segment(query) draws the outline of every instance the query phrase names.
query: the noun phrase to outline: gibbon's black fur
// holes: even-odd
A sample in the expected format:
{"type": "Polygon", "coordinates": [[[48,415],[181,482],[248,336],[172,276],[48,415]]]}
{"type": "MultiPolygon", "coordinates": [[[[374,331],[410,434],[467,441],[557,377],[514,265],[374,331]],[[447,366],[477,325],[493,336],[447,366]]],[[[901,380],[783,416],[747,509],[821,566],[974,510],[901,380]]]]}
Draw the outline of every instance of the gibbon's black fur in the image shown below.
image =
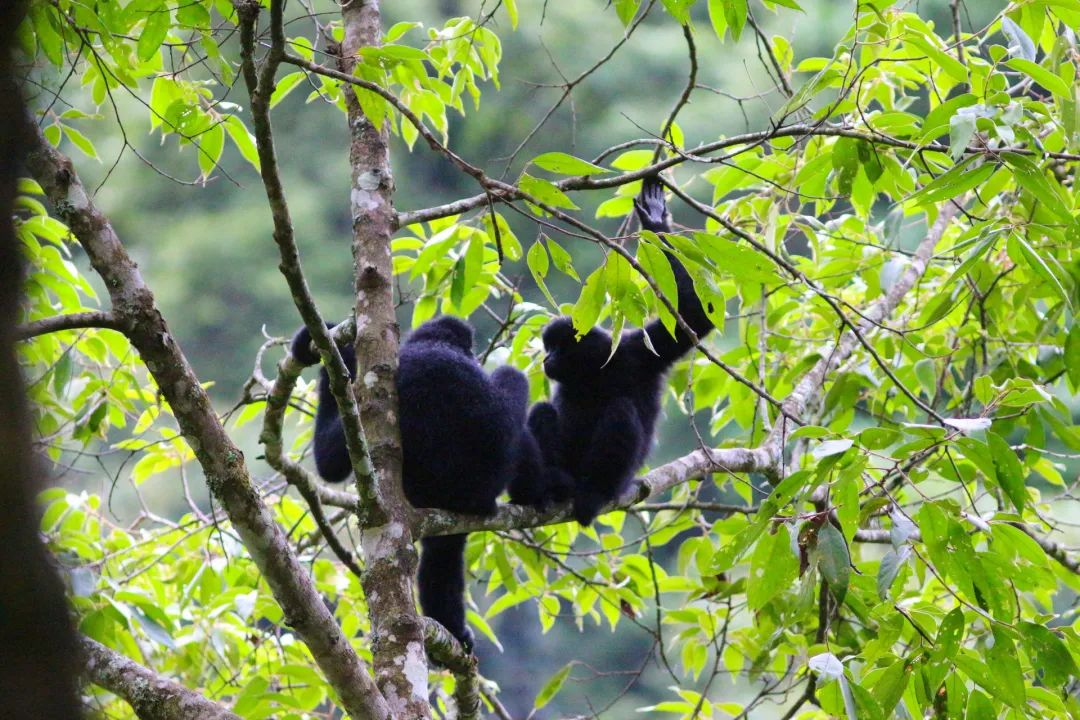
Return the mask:
{"type": "MultiPolygon", "coordinates": [[[[602,508],[622,493],[648,455],[660,409],[664,376],[671,366],[693,347],[693,339],[679,327],[673,337],[658,319],[643,328],[624,335],[611,359],[611,335],[603,329],[593,328],[578,340],[570,318],[561,317],[548,324],[542,335],[545,352],[544,367],[546,375],[558,384],[551,403],[537,403],[531,412],[527,423],[540,444],[545,461],[566,471],[574,482],[573,515],[583,525],[590,525],[602,508]],[[646,345],[646,333],[653,349],[646,345]]],[[[678,313],[699,338],[714,328],[694,290],[692,280],[680,261],[668,253],[678,292],[678,313]]],[[[665,203],[663,187],[656,177],[647,178],[635,207],[642,228],[660,233],[672,232],[671,219],[665,203]]]]}
{"type": "MultiPolygon", "coordinates": [[[[538,444],[526,427],[528,383],[524,375],[512,367],[501,367],[488,376],[472,353],[473,333],[471,326],[456,318],[445,316],[421,324],[401,345],[397,378],[403,458],[403,491],[413,507],[441,509],[488,517],[496,512],[496,498],[508,487],[512,503],[538,505],[569,496],[569,479],[561,480],[560,472],[543,466],[538,444]]],[[[424,537],[418,577],[420,603],[424,613],[440,622],[469,649],[474,639],[465,622],[463,557],[467,535],[424,537]]],[[[324,367],[320,373],[314,440],[315,467],[323,479],[333,482],[343,481],[352,473],[340,416],[324,367]]],[[[320,359],[312,350],[309,330],[301,328],[294,337],[290,353],[303,364],[315,364],[320,359]]],[[[338,346],[351,378],[355,376],[356,364],[353,346],[338,346]]]]}

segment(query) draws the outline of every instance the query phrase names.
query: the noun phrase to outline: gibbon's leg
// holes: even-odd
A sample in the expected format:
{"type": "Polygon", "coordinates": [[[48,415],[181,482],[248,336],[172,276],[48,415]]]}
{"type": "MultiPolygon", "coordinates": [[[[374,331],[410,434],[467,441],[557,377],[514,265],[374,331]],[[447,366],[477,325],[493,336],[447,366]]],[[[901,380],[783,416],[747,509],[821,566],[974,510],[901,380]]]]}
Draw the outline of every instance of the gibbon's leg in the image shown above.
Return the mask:
{"type": "Polygon", "coordinates": [[[464,554],[467,538],[466,534],[426,537],[421,540],[422,549],[417,580],[420,604],[423,614],[437,621],[459,640],[468,652],[472,652],[475,638],[466,623],[464,596],[465,586],[464,554]]]}
{"type": "Polygon", "coordinates": [[[636,469],[643,445],[648,441],[633,404],[628,398],[620,398],[612,403],[598,423],[584,456],[581,471],[576,483],[574,497],[574,517],[584,526],[590,525],[602,508],[618,496],[636,469]]]}

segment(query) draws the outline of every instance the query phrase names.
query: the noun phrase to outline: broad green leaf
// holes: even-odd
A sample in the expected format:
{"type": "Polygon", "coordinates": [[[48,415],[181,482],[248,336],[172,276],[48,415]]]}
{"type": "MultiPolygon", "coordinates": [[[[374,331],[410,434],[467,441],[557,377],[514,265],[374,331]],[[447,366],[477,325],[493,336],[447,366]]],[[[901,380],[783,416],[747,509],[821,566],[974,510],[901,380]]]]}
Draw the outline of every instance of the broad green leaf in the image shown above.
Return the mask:
{"type": "Polygon", "coordinates": [[[98,159],[97,151],[92,143],[87,137],[70,125],[64,125],[63,130],[68,139],[86,155],[91,158],[98,159]]]}
{"type": "Polygon", "coordinates": [[[956,607],[945,616],[939,627],[934,646],[933,655],[936,660],[951,661],[955,656],[960,647],[964,636],[965,624],[964,613],[960,607],[956,607]]]}
{"type": "Polygon", "coordinates": [[[1044,683],[1051,688],[1061,687],[1072,678],[1080,674],[1074,659],[1064,641],[1053,631],[1043,625],[1029,622],[1024,622],[1019,625],[1022,641],[1034,659],[1034,665],[1042,671],[1044,683]]]}
{"type": "Polygon", "coordinates": [[[531,163],[546,170],[559,174],[570,175],[591,175],[607,173],[611,171],[563,152],[548,152],[532,158],[531,163]]]}
{"type": "Polygon", "coordinates": [[[773,533],[765,533],[759,540],[750,561],[750,575],[747,581],[747,603],[752,610],[759,610],[767,605],[774,597],[791,588],[798,576],[799,568],[799,560],[792,551],[788,531],[784,525],[778,525],[773,533]]]}
{"type": "Polygon", "coordinates": [[[198,143],[199,147],[198,156],[198,164],[204,177],[209,176],[217,166],[223,153],[225,136],[225,132],[221,123],[213,125],[205,132],[199,136],[198,143]]]}
{"type": "Polygon", "coordinates": [[[830,522],[825,522],[818,531],[815,550],[818,558],[818,567],[824,580],[828,582],[829,589],[838,602],[842,602],[847,592],[850,578],[851,566],[849,551],[843,536],[830,522]]]}
{"type": "Polygon", "coordinates": [[[882,600],[888,600],[893,583],[912,552],[911,547],[905,544],[898,548],[890,549],[883,557],[880,563],[876,582],[878,595],[882,600]]]}
{"type": "Polygon", "coordinates": [[[238,116],[232,115],[225,119],[224,125],[231,139],[243,158],[258,171],[262,171],[254,136],[250,132],[238,116]]]}
{"type": "Polygon", "coordinates": [[[943,200],[955,198],[985,182],[993,172],[996,167],[991,163],[985,163],[973,169],[969,169],[978,159],[972,158],[946,172],[933,180],[911,196],[908,200],[920,204],[935,204],[943,200]]]}
{"type": "Polygon", "coordinates": [[[1023,467],[1013,450],[1001,436],[993,432],[987,432],[987,440],[996,474],[997,482],[1017,510],[1022,513],[1025,507],[1027,498],[1023,467]]]}
{"type": "Polygon", "coordinates": [[[579,209],[567,196],[551,182],[524,173],[520,179],[518,185],[522,192],[535,198],[540,202],[555,208],[579,209]]]}
{"type": "Polygon", "coordinates": [[[1001,693],[1013,707],[1022,707],[1026,701],[1024,679],[1014,642],[1007,631],[995,624],[992,629],[993,635],[993,645],[987,653],[987,665],[994,679],[999,685],[1001,693]]]}
{"type": "Polygon", "coordinates": [[[1070,87],[1060,78],[1055,74],[1035,63],[1023,58],[1014,58],[1004,63],[1009,67],[1022,72],[1026,74],[1048,90],[1061,98],[1069,98],[1072,94],[1070,87]]]}
{"type": "Polygon", "coordinates": [[[537,695],[534,701],[534,709],[537,710],[543,708],[552,700],[562,687],[569,675],[573,667],[573,663],[568,663],[559,670],[546,682],[537,695]]]}
{"type": "Polygon", "coordinates": [[[628,26],[634,18],[640,4],[640,0],[614,0],[614,4],[617,15],[624,26],[628,26]]]}
{"type": "Polygon", "coordinates": [[[167,35],[171,24],[171,10],[162,2],[158,8],[146,10],[146,18],[137,42],[137,57],[144,62],[150,60],[159,50],[167,35]]]}
{"type": "Polygon", "coordinates": [[[277,81],[272,92],[270,102],[270,108],[272,109],[278,105],[296,87],[303,82],[306,76],[305,72],[301,71],[297,71],[286,75],[277,81]]]}
{"type": "Polygon", "coordinates": [[[1056,292],[1060,299],[1071,306],[1071,301],[1068,293],[1057,276],[1041,255],[1024,240],[1019,234],[1012,233],[1007,241],[1007,247],[1011,258],[1015,261],[1023,259],[1024,263],[1052,289],[1056,292]]]}

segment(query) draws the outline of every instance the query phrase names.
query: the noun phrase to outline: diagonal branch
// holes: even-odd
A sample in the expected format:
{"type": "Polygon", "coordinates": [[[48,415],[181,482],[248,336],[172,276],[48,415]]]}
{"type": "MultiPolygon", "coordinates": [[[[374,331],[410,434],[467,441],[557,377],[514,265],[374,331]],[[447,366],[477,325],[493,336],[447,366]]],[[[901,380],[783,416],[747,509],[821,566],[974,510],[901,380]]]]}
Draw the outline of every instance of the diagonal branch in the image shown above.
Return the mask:
{"type": "Polygon", "coordinates": [[[823,299],[837,315],[843,324],[855,337],[883,372],[903,394],[938,423],[943,424],[942,416],[903,384],[866,338],[859,326],[850,319],[841,307],[836,298],[823,290],[818,283],[812,280],[790,263],[758,241],[711,208],[699,202],[670,183],[664,183],[681,199],[702,214],[716,221],[729,231],[745,241],[803,283],[813,292],[823,299]]]}
{"type": "MultiPolygon", "coordinates": [[[[862,315],[864,319],[855,327],[842,333],[838,341],[823,350],[819,361],[800,381],[785,400],[783,404],[787,414],[802,417],[808,407],[819,399],[827,376],[849,358],[861,342],[865,342],[864,336],[872,332],[893,313],[905,297],[926,272],[935,247],[942,238],[950,223],[961,210],[962,200],[945,202],[925,238],[918,247],[907,269],[883,297],[873,303],[862,315]]],[[[777,449],[781,448],[789,431],[786,419],[779,419],[764,443],[777,449]]]]}
{"type": "MultiPolygon", "coordinates": [[[[292,355],[286,355],[279,364],[277,377],[267,391],[263,427],[258,440],[264,446],[266,462],[284,477],[289,484],[294,486],[308,504],[311,514],[330,548],[342,563],[359,578],[363,574],[353,553],[344,547],[324,512],[323,495],[319,489],[326,487],[314,479],[305,469],[287,457],[282,440],[284,412],[289,403],[297,379],[303,367],[292,355]]],[[[354,502],[348,507],[353,513],[360,514],[363,507],[359,497],[346,493],[354,502]]]]}
{"type": "Polygon", "coordinates": [[[286,536],[262,500],[252,482],[241,451],[228,436],[208,396],[171,333],[149,289],[107,217],[95,206],[68,158],[51,146],[37,128],[27,163],[31,175],[41,185],[54,208],[79,241],[109,293],[114,314],[168,402],[184,436],[203,469],[209,489],[225,511],[298,636],[306,643],[314,658],[341,699],[342,704],[355,718],[389,718],[389,710],[366,668],[317,591],[307,570],[301,565],[286,536]]]}
{"type": "Polygon", "coordinates": [[[131,659],[83,635],[80,639],[81,650],[85,657],[85,676],[91,682],[115,694],[127,702],[141,720],[241,720],[238,716],[200,694],[161,676],[131,659]]]}

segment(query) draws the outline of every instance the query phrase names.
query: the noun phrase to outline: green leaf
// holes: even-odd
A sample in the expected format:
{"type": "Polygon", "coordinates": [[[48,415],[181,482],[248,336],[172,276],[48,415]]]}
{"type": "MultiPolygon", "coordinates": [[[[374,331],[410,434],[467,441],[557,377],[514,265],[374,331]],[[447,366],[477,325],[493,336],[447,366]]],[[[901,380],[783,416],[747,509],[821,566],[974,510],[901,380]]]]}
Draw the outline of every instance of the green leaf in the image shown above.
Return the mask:
{"type": "Polygon", "coordinates": [[[903,695],[913,671],[913,665],[904,659],[900,659],[888,667],[873,686],[871,690],[872,695],[884,712],[886,717],[895,717],[893,712],[903,695]]]}
{"type": "Polygon", "coordinates": [[[1013,707],[1023,707],[1026,700],[1024,679],[1014,642],[1008,632],[995,623],[992,628],[994,643],[987,653],[987,665],[993,677],[999,685],[1001,693],[1013,707]]]}
{"type": "Polygon", "coordinates": [[[1018,184],[1043,204],[1064,222],[1070,224],[1075,222],[1071,212],[1063,199],[1060,188],[1056,181],[1051,181],[1043,170],[1028,157],[1010,152],[1005,152],[1000,155],[1014,171],[1014,176],[1018,184]]]}
{"type": "Polygon", "coordinates": [[[144,25],[138,39],[137,48],[137,57],[144,62],[150,60],[159,50],[167,35],[171,24],[171,12],[163,2],[159,8],[148,11],[144,25]]]}
{"type": "Polygon", "coordinates": [[[614,0],[614,4],[617,15],[624,26],[628,26],[634,18],[637,12],[641,0],[614,0]]]}
{"type": "Polygon", "coordinates": [[[559,670],[546,682],[537,695],[534,702],[534,709],[539,710],[548,704],[560,690],[571,672],[574,663],[568,663],[559,670]]]}
{"type": "Polygon", "coordinates": [[[594,326],[604,306],[605,294],[605,278],[604,267],[602,266],[588,276],[579,298],[572,311],[571,316],[574,328],[579,334],[583,334],[594,326]]]}
{"type": "Polygon", "coordinates": [[[950,118],[949,125],[950,154],[954,161],[964,155],[976,130],[976,116],[969,113],[957,113],[950,118]]]}
{"type": "Polygon", "coordinates": [[[565,249],[551,238],[547,238],[546,243],[553,263],[560,272],[567,275],[580,282],[580,278],[573,266],[572,257],[565,249]]]}
{"type": "Polygon", "coordinates": [[[955,198],[985,182],[993,172],[996,167],[991,163],[985,163],[972,170],[967,169],[977,160],[972,158],[938,177],[910,196],[907,200],[921,204],[934,204],[946,199],[955,198]]]}
{"type": "Polygon", "coordinates": [[[747,603],[752,610],[760,610],[780,593],[793,587],[799,571],[799,560],[792,551],[789,539],[789,534],[784,524],[774,528],[774,532],[764,534],[758,542],[751,558],[749,576],[747,580],[747,603]]]}
{"type": "Polygon", "coordinates": [[[881,559],[876,581],[878,596],[883,600],[888,599],[892,585],[900,571],[911,555],[912,551],[910,546],[905,544],[898,549],[890,549],[881,559]]]}
{"type": "Polygon", "coordinates": [[[525,174],[519,180],[518,185],[522,192],[551,207],[575,210],[579,208],[572,202],[568,196],[552,183],[546,180],[525,174]]]}
{"type": "Polygon", "coordinates": [[[56,395],[62,397],[73,375],[74,363],[71,351],[63,353],[57,362],[53,374],[53,390],[56,395]]]}
{"type": "Polygon", "coordinates": [[[271,110],[275,107],[297,86],[307,77],[303,71],[298,71],[286,75],[276,82],[274,89],[271,95],[270,104],[271,110]]]}
{"type": "Polygon", "coordinates": [[[1004,63],[1009,67],[1025,73],[1045,88],[1061,98],[1069,98],[1072,94],[1071,89],[1062,79],[1052,72],[1031,61],[1021,58],[1014,58],[1004,63]]]}
{"type": "Polygon", "coordinates": [[[1025,507],[1027,496],[1024,479],[1023,467],[1013,450],[1001,436],[993,432],[987,432],[987,443],[990,449],[997,481],[1000,486],[1017,510],[1022,513],[1025,507]]]}
{"type": "Polygon", "coordinates": [[[536,276],[540,278],[545,278],[549,269],[549,258],[548,253],[541,240],[537,240],[527,253],[527,264],[531,272],[536,276]]]}
{"type": "Polygon", "coordinates": [[[1044,684],[1050,688],[1062,687],[1072,677],[1080,675],[1076,664],[1066,644],[1055,632],[1040,624],[1025,622],[1019,625],[1022,640],[1030,655],[1034,656],[1033,665],[1042,670],[1044,684]]]}
{"type": "Polygon", "coordinates": [[[551,172],[567,175],[591,175],[607,173],[611,171],[563,152],[549,152],[534,157],[530,162],[535,165],[551,172]]]}
{"type": "Polygon", "coordinates": [[[507,11],[508,17],[510,21],[512,30],[516,30],[518,26],[519,13],[516,0],[504,0],[504,6],[507,11]]]}
{"type": "Polygon", "coordinates": [[[964,613],[960,607],[956,607],[946,615],[939,627],[934,646],[933,657],[940,661],[952,661],[960,647],[964,635],[965,625],[964,613]]]}
{"type": "Polygon", "coordinates": [[[748,12],[747,0],[724,0],[724,15],[732,34],[733,39],[737,41],[740,37],[747,18],[748,12]]]}
{"type": "Polygon", "coordinates": [[[233,115],[226,118],[224,125],[231,139],[243,158],[258,171],[262,170],[254,137],[243,122],[238,116],[233,115]]]}
{"type": "Polygon", "coordinates": [[[1068,293],[1056,275],[1038,252],[1034,249],[1018,233],[1012,233],[1007,242],[1007,248],[1010,256],[1015,262],[1022,258],[1027,266],[1055,292],[1061,300],[1071,307],[1071,301],[1068,293]]]}
{"type": "Polygon", "coordinates": [[[1080,388],[1080,323],[1074,322],[1070,329],[1064,346],[1065,364],[1069,378],[1074,390],[1080,388]]]}
{"type": "Polygon", "coordinates": [[[841,532],[827,520],[818,531],[815,548],[818,560],[818,566],[824,580],[828,582],[830,591],[838,602],[842,602],[848,588],[850,577],[851,565],[848,547],[841,532]]]}
{"type": "Polygon", "coordinates": [[[63,125],[64,133],[75,146],[86,155],[97,160],[98,156],[95,147],[89,139],[76,129],[69,125],[63,125]]]}
{"type": "Polygon", "coordinates": [[[199,137],[199,144],[198,163],[204,177],[208,177],[216,167],[223,153],[225,134],[222,124],[218,123],[213,125],[199,137]]]}
{"type": "Polygon", "coordinates": [[[726,33],[728,26],[724,11],[724,0],[708,0],[708,12],[711,23],[717,38],[722,41],[726,33]]]}

